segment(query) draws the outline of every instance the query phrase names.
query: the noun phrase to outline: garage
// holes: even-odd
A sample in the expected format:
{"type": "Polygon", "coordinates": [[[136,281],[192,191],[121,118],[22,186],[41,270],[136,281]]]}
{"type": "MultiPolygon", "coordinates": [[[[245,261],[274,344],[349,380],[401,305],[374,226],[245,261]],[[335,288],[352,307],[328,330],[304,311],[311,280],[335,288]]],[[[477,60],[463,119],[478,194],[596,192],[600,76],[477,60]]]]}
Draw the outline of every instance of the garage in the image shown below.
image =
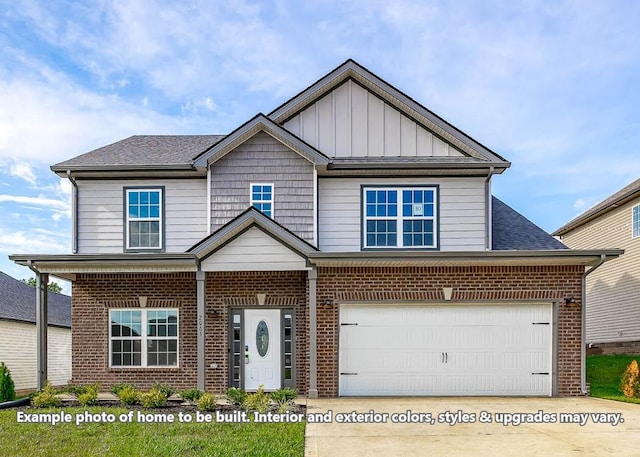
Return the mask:
{"type": "Polygon", "coordinates": [[[404,396],[413,395],[460,396],[464,395],[535,396],[550,396],[552,392],[552,304],[522,304],[506,303],[502,304],[375,305],[369,304],[342,304],[340,310],[339,391],[341,396],[404,396]]]}

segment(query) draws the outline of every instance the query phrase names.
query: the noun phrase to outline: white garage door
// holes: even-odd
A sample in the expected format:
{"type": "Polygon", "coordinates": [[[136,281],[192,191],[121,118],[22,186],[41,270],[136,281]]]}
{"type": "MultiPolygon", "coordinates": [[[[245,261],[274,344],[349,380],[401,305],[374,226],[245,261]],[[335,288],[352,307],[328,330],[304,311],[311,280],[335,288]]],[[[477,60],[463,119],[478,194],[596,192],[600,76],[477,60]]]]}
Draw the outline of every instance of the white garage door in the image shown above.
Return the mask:
{"type": "Polygon", "coordinates": [[[340,312],[339,390],[341,396],[416,395],[551,395],[552,305],[507,304],[503,305],[386,306],[370,305],[341,305],[340,312]]]}

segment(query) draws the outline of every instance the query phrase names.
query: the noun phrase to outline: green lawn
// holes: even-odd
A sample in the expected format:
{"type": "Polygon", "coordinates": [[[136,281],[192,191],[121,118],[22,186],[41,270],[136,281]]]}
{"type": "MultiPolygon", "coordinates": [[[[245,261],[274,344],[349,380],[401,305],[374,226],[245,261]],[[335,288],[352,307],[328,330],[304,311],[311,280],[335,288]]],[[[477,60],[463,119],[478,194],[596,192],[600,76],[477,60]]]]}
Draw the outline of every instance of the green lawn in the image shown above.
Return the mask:
{"type": "MultiPolygon", "coordinates": [[[[54,425],[37,423],[17,423],[17,409],[0,410],[0,456],[202,456],[303,456],[305,423],[233,423],[229,424],[207,423],[196,423],[195,415],[192,423],[117,423],[96,423],[76,425],[72,423],[54,425]]],[[[35,413],[58,412],[63,409],[74,417],[87,411],[96,415],[106,411],[115,415],[127,413],[128,409],[92,407],[88,408],[73,407],[37,410],[29,409],[23,412],[35,413]]],[[[162,412],[162,410],[154,410],[147,413],[162,412]]]]}
{"type": "Polygon", "coordinates": [[[591,396],[601,398],[636,403],[640,403],[640,399],[624,397],[620,389],[621,378],[628,364],[634,359],[640,361],[640,356],[614,355],[589,355],[587,358],[587,381],[590,385],[591,396]]]}

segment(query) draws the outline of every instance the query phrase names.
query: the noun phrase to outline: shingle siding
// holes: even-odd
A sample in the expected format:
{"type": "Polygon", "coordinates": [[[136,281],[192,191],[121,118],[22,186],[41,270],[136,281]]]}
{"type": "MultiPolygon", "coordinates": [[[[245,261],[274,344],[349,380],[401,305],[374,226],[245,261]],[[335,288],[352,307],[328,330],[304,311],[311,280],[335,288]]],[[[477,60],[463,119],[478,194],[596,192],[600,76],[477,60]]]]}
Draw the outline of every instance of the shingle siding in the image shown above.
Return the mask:
{"type": "Polygon", "coordinates": [[[247,209],[250,204],[250,183],[274,183],[274,219],[306,241],[313,242],[313,215],[314,207],[313,184],[314,180],[313,165],[308,161],[266,133],[260,132],[212,165],[211,173],[211,230],[215,231],[247,209]]]}

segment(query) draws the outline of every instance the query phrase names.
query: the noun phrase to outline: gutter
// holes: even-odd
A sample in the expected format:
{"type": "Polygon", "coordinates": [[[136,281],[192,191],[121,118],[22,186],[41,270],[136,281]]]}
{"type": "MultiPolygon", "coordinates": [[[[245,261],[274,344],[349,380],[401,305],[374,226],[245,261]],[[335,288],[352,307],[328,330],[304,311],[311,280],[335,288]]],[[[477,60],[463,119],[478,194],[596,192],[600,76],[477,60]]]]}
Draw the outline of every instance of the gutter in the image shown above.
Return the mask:
{"type": "Polygon", "coordinates": [[[485,190],[485,222],[486,226],[485,233],[485,250],[492,250],[492,207],[491,184],[491,178],[494,172],[494,166],[491,166],[490,168],[484,184],[485,190]]]}
{"type": "Polygon", "coordinates": [[[76,181],[71,174],[71,170],[66,170],[66,175],[73,187],[72,194],[72,253],[77,255],[78,251],[78,186],[76,181]]]}
{"type": "Polygon", "coordinates": [[[601,254],[599,262],[597,263],[591,268],[583,273],[581,277],[581,345],[581,379],[580,388],[583,395],[588,396],[589,394],[586,384],[586,340],[585,336],[586,326],[586,277],[606,262],[607,259],[605,254],[601,254]]]}

